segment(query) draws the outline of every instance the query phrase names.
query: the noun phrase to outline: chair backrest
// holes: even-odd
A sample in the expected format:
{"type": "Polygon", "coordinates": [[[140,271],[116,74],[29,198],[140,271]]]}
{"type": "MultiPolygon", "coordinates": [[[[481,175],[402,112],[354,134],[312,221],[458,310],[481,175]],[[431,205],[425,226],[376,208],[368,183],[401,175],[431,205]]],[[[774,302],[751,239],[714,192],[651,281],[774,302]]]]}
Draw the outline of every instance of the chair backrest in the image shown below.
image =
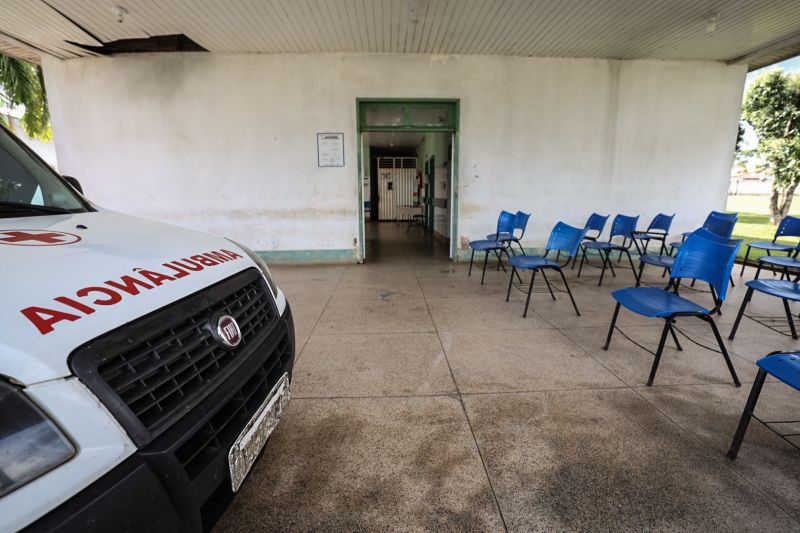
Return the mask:
{"type": "Polygon", "coordinates": [[[728,214],[724,214],[727,216],[721,216],[717,214],[719,212],[712,212],[707,218],[702,228],[721,237],[730,238],[738,218],[738,213],[728,214]]]}
{"type": "Polygon", "coordinates": [[[784,237],[800,237],[800,218],[792,216],[786,216],[781,222],[777,228],[773,242],[779,238],[784,237]]]}
{"type": "Polygon", "coordinates": [[[648,228],[648,232],[654,231],[658,231],[662,232],[666,234],[668,233],[672,222],[676,214],[671,215],[667,215],[663,213],[658,213],[652,220],[648,228]]]}
{"type": "Polygon", "coordinates": [[[733,213],[714,211],[712,210],[707,217],[706,221],[707,220],[712,217],[718,217],[724,219],[734,220],[738,219],[738,213],[733,213]]]}
{"type": "Polygon", "coordinates": [[[709,283],[716,290],[718,304],[725,300],[728,284],[736,255],[742,241],[723,238],[705,229],[701,228],[693,232],[679,249],[670,277],[696,279],[709,283]]]}
{"type": "Polygon", "coordinates": [[[518,211],[515,216],[514,223],[514,231],[516,234],[516,230],[520,230],[519,235],[514,235],[520,240],[524,235],[527,224],[531,215],[530,213],[525,213],[521,211],[518,211]]]}
{"type": "Polygon", "coordinates": [[[593,213],[588,219],[584,227],[585,232],[587,233],[590,231],[598,231],[596,237],[600,235],[602,232],[609,216],[608,214],[604,216],[597,213],[593,213]]]}
{"type": "Polygon", "coordinates": [[[621,236],[625,239],[631,239],[638,223],[639,216],[629,216],[618,214],[613,220],[610,234],[609,241],[616,236],[621,236]]]}
{"type": "Polygon", "coordinates": [[[503,210],[500,214],[498,218],[496,232],[498,240],[501,233],[511,234],[513,232],[516,215],[513,213],[503,210]]]}
{"type": "Polygon", "coordinates": [[[549,237],[546,247],[546,251],[559,251],[566,252],[569,257],[574,257],[577,253],[579,247],[584,238],[586,232],[585,228],[577,228],[569,225],[563,222],[558,222],[554,227],[549,237]]]}

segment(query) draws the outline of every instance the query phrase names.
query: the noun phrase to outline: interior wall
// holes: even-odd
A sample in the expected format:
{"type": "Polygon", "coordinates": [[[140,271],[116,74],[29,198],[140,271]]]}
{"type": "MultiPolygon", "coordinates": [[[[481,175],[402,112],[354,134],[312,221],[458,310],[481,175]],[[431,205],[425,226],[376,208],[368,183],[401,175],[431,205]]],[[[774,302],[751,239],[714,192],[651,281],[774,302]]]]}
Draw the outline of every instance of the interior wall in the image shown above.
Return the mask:
{"type": "Polygon", "coordinates": [[[363,197],[365,221],[371,219],[372,205],[371,207],[372,197],[370,162],[370,145],[365,139],[362,145],[361,176],[363,187],[363,197]]]}
{"type": "Polygon", "coordinates": [[[417,148],[418,168],[424,175],[426,162],[433,156],[436,174],[432,194],[434,203],[433,232],[444,238],[449,238],[450,225],[449,220],[449,177],[448,173],[450,154],[448,149],[452,135],[448,132],[427,132],[417,148]]]}
{"type": "Polygon", "coordinates": [[[328,259],[356,260],[359,233],[356,110],[357,97],[460,98],[458,241],[460,246],[493,230],[499,209],[532,211],[526,245],[542,245],[556,220],[582,225],[589,213],[640,213],[644,224],[658,211],[677,212],[675,232],[697,227],[710,209],[724,208],[746,67],[709,62],[629,61],[468,56],[372,55],[217,55],[201,53],[175,53],[43,61],[60,169],[81,179],[88,196],[102,206],[229,236],[259,250],[288,253],[302,250],[329,251],[328,259]],[[316,132],[344,132],[345,167],[317,167],[316,132]],[[398,71],[413,75],[414,83],[396,84],[398,71]]]}

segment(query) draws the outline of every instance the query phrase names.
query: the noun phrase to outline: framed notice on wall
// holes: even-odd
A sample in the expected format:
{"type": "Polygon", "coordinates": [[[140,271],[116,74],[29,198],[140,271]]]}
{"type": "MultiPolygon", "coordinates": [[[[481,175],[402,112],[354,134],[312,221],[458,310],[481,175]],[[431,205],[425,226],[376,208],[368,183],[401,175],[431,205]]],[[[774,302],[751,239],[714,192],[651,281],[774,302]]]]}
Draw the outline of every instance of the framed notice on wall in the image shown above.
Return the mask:
{"type": "Polygon", "coordinates": [[[344,167],[344,150],[343,133],[317,133],[318,167],[344,167]]]}

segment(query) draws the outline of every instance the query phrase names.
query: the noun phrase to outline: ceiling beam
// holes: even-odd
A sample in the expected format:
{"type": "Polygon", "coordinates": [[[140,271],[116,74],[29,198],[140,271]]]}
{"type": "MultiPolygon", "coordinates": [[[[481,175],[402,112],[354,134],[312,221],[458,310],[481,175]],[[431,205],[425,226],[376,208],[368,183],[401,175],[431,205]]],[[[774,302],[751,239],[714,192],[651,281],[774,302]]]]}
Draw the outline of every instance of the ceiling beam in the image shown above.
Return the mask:
{"type": "Polygon", "coordinates": [[[725,61],[728,65],[749,63],[760,57],[780,51],[782,49],[791,47],[800,43],[800,32],[795,33],[749,52],[740,56],[725,61]]]}

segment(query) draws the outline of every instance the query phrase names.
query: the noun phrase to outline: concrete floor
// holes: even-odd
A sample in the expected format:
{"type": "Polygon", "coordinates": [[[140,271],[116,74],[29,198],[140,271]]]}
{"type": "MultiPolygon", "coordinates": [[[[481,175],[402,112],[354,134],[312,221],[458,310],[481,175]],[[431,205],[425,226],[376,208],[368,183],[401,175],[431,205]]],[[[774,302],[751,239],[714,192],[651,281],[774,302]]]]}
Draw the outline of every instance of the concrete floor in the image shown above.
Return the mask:
{"type": "MultiPolygon", "coordinates": [[[[515,287],[510,303],[504,302],[508,275],[491,269],[483,287],[475,273],[468,279],[466,265],[448,263],[446,249],[414,230],[407,234],[388,223],[370,227],[367,265],[319,267],[275,267],[272,272],[290,300],[296,321],[298,351],[290,406],[258,464],[218,526],[218,531],[587,531],[591,530],[658,531],[800,531],[800,453],[754,421],[736,463],[724,458],[756,372],[754,361],[771,350],[800,348],[800,343],[745,318],[735,341],[726,341],[743,385],[735,389],[721,357],[684,339],[682,353],[668,343],[653,387],[644,386],[653,357],[617,333],[608,352],[601,350],[614,306],[610,290],[633,284],[630,270],[621,269],[598,289],[599,270],[589,269],[577,280],[573,270],[567,274],[583,316],[576,317],[564,292],[553,302],[542,287],[534,293],[532,311],[523,319],[524,294],[515,287]]],[[[800,420],[800,393],[774,381],[765,385],[758,412],[769,419],[800,420]]],[[[619,323],[627,337],[655,349],[662,325],[621,311],[619,323]]],[[[736,269],[737,289],[733,289],[718,321],[726,337],[744,291],[736,269]]],[[[678,326],[699,343],[714,344],[710,328],[698,319],[684,319],[678,326]]],[[[764,316],[781,316],[781,302],[756,295],[750,312],[764,316]]],[[[664,282],[653,269],[645,273],[648,282],[659,286],[664,282]]],[[[691,297],[706,303],[710,295],[698,292],[691,297]]]]}

